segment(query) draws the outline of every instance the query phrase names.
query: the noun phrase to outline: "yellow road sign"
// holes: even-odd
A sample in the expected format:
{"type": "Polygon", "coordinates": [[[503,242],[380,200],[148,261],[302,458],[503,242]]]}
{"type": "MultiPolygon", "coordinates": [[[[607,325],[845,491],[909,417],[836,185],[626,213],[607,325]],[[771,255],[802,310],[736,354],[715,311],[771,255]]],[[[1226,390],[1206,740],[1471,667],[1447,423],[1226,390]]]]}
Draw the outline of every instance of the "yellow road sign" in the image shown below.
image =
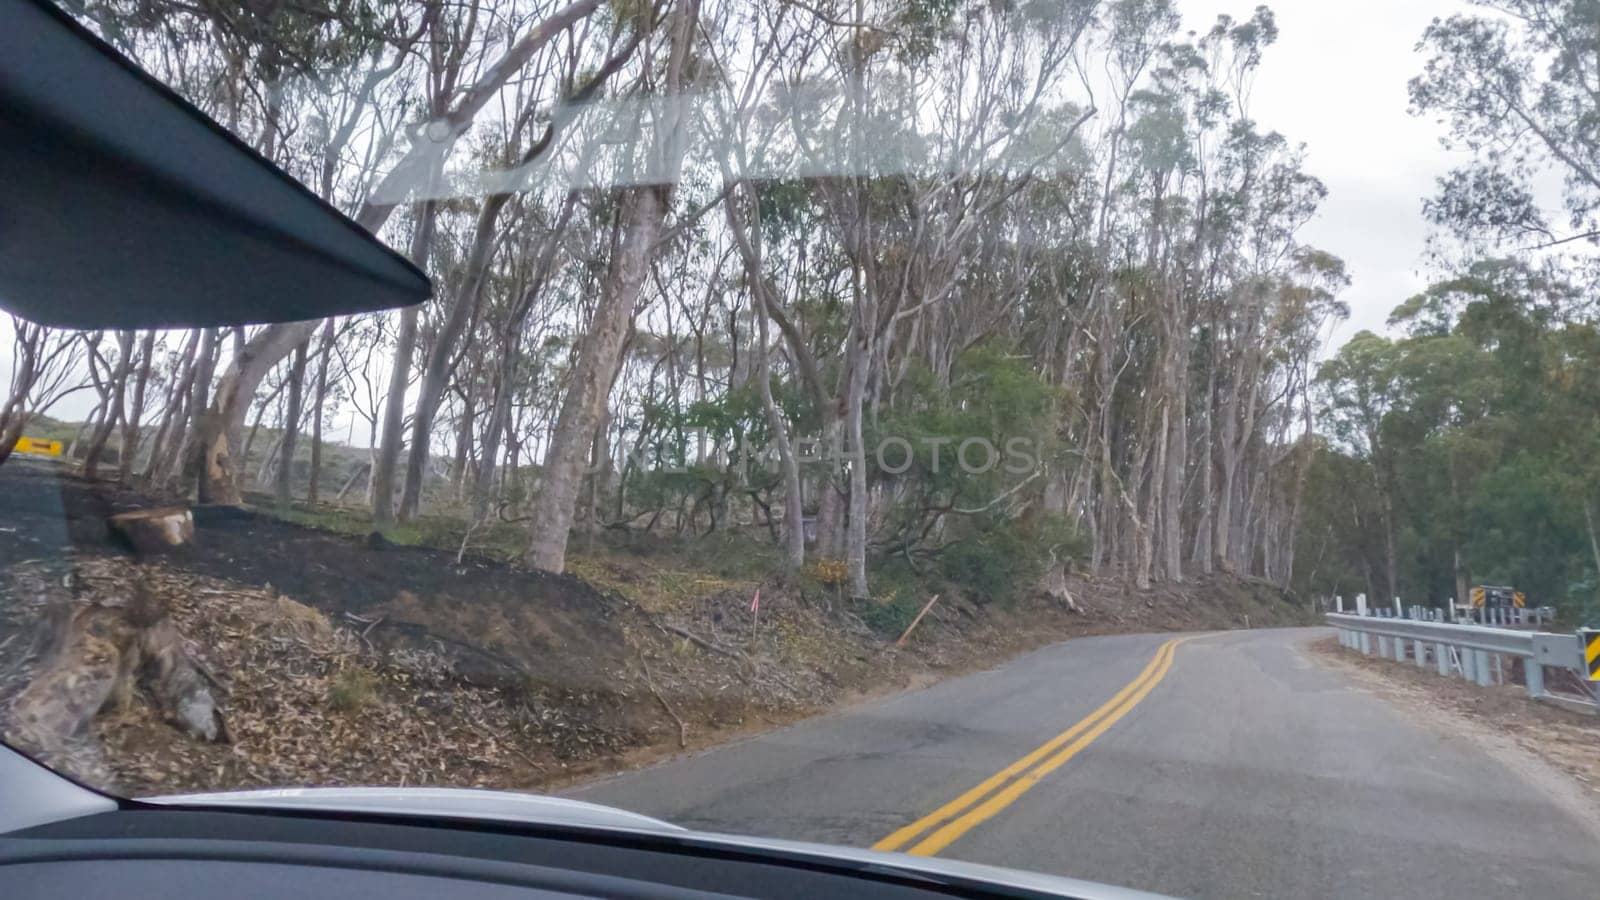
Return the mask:
{"type": "Polygon", "coordinates": [[[1600,631],[1583,630],[1578,633],[1583,646],[1588,681],[1600,682],[1600,631]]]}
{"type": "Polygon", "coordinates": [[[1516,608],[1526,608],[1526,598],[1524,593],[1520,592],[1513,592],[1513,603],[1516,608]]]}
{"type": "Polygon", "coordinates": [[[63,451],[63,442],[25,437],[20,437],[14,446],[15,452],[49,456],[60,456],[63,451]]]}
{"type": "Polygon", "coordinates": [[[1486,592],[1484,588],[1480,587],[1475,587],[1470,590],[1470,601],[1472,606],[1476,608],[1484,606],[1485,602],[1486,592]]]}

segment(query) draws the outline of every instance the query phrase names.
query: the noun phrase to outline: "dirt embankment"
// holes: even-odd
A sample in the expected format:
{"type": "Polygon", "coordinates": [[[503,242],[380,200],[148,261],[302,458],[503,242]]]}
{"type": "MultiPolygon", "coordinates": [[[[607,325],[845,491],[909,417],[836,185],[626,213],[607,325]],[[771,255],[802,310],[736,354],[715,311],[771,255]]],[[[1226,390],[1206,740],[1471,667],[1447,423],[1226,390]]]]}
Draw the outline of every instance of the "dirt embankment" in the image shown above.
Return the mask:
{"type": "Polygon", "coordinates": [[[845,703],[976,668],[1065,637],[1102,633],[1302,624],[1309,611],[1269,584],[1221,577],[1134,593],[1111,581],[1069,578],[1070,601],[1037,596],[981,606],[956,596],[942,597],[903,648],[867,625],[865,611],[802,582],[740,582],[663,569],[661,561],[603,560],[614,588],[440,551],[365,541],[250,513],[199,515],[193,543],[168,554],[140,557],[117,545],[103,523],[108,514],[154,501],[35,466],[4,466],[0,475],[0,728],[14,741],[13,701],[60,648],[49,624],[65,610],[160,602],[216,695],[224,729],[213,743],[175,729],[136,671],[55,763],[136,794],[295,784],[411,784],[542,789],[790,721],[845,703]],[[654,590],[669,579],[680,589],[654,590]],[[749,607],[759,587],[759,614],[749,607]]]}

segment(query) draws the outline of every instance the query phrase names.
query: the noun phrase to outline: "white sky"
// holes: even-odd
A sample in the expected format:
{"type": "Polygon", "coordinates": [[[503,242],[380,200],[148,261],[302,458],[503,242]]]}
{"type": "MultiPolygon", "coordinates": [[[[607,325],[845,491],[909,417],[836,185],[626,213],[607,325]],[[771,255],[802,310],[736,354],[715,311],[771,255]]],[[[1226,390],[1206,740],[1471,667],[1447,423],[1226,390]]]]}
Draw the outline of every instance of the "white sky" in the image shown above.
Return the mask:
{"type": "MultiPolygon", "coordinates": [[[[1420,71],[1423,60],[1414,47],[1430,20],[1468,8],[1464,0],[1267,0],[1279,23],[1279,41],[1267,49],[1253,89],[1252,110],[1259,124],[1307,146],[1307,169],[1325,183],[1329,192],[1320,212],[1302,234],[1302,240],[1345,259],[1353,282],[1343,296],[1352,316],[1330,336],[1329,352],[1359,329],[1382,330],[1389,311],[1440,274],[1427,271],[1424,256],[1427,227],[1421,216],[1422,198],[1433,191],[1435,178],[1450,168],[1456,157],[1440,147],[1441,126],[1407,113],[1407,81],[1420,71]]],[[[1189,27],[1203,32],[1221,12],[1246,20],[1258,0],[1178,0],[1189,27]]],[[[87,415],[92,400],[81,394],[57,406],[51,414],[70,419],[87,415]]],[[[0,379],[8,379],[11,351],[9,322],[0,318],[0,379]]],[[[340,440],[346,431],[343,420],[333,432],[340,440]]]]}
{"type": "MultiPolygon", "coordinates": [[[[1353,282],[1342,297],[1351,308],[1351,318],[1333,334],[1330,351],[1360,329],[1382,331],[1389,312],[1439,274],[1426,271],[1424,257],[1427,228],[1421,213],[1422,199],[1434,191],[1434,180],[1461,158],[1441,148],[1442,126],[1408,114],[1407,83],[1421,70],[1424,59],[1414,48],[1431,20],[1471,8],[1461,0],[1267,0],[1279,27],[1279,40],[1265,51],[1251,99],[1256,121],[1307,147],[1307,170],[1325,183],[1329,193],[1319,213],[1302,234],[1302,240],[1345,259],[1353,282]]],[[[1191,28],[1205,28],[1220,12],[1244,20],[1258,3],[1180,0],[1191,28]]]]}

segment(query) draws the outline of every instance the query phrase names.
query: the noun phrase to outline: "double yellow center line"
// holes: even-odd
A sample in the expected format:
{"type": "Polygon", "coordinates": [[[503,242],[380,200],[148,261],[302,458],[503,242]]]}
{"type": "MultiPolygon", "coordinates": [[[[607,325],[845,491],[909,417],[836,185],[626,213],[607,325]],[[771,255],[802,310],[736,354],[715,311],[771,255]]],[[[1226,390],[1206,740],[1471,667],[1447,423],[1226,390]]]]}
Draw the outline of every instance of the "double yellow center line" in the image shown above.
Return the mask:
{"type": "Polygon", "coordinates": [[[1073,758],[1136,706],[1162,679],[1171,667],[1176,647],[1190,638],[1179,638],[1165,642],[1139,675],[1105,703],[1069,728],[930,814],[892,833],[872,846],[874,850],[898,851],[920,838],[906,853],[928,857],[937,854],[974,827],[999,813],[1041,780],[1073,758]]]}

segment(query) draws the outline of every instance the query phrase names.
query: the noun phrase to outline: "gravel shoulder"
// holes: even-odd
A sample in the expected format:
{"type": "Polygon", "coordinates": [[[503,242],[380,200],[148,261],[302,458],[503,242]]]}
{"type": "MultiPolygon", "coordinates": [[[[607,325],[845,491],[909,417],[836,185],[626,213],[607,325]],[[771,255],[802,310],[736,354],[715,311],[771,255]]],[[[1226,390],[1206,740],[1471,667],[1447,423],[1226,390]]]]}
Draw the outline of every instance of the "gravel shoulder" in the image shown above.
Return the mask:
{"type": "Polygon", "coordinates": [[[1600,715],[1528,698],[1521,685],[1509,684],[1484,688],[1409,665],[1347,651],[1332,637],[1307,645],[1308,656],[1351,680],[1354,684],[1396,706],[1413,722],[1457,739],[1470,740],[1509,767],[1522,774],[1554,802],[1586,824],[1600,846],[1600,715]]]}

